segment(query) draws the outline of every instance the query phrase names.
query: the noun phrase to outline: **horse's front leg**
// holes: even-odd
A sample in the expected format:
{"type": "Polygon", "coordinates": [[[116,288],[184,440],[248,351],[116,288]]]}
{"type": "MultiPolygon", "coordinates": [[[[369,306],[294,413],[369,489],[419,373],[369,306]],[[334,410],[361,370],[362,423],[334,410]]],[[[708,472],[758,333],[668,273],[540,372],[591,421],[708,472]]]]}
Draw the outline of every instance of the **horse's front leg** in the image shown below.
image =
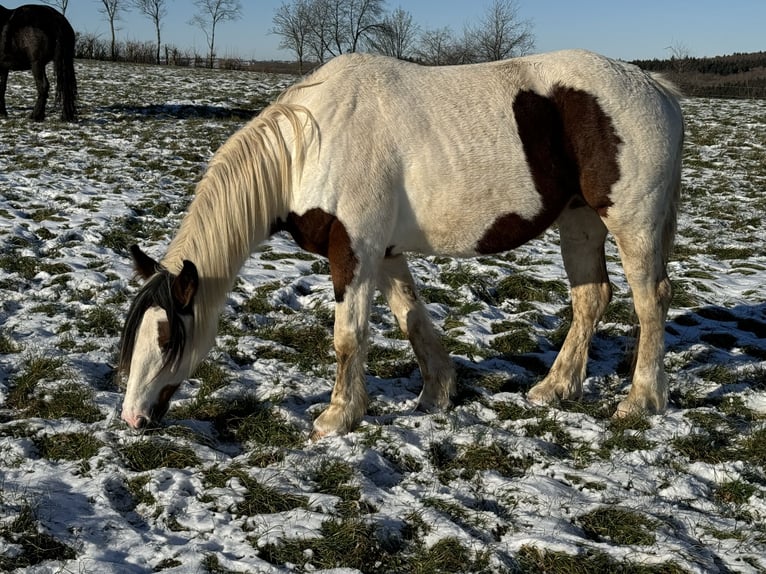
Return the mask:
{"type": "Polygon", "coordinates": [[[44,63],[34,63],[32,66],[32,72],[35,79],[37,92],[37,98],[31,118],[34,121],[43,121],[45,116],[45,110],[49,93],[50,85],[47,76],[44,63]]]}
{"type": "Polygon", "coordinates": [[[8,69],[0,69],[0,116],[6,117],[8,115],[7,113],[5,95],[6,94],[7,82],[9,71],[8,69]]]}
{"type": "Polygon", "coordinates": [[[333,434],[344,434],[352,430],[359,424],[367,409],[368,397],[365,385],[365,374],[364,369],[368,346],[369,318],[372,296],[374,292],[373,279],[374,274],[366,273],[361,267],[352,282],[339,292],[337,274],[333,267],[331,258],[331,269],[335,285],[336,299],[334,331],[334,343],[337,361],[336,381],[332,393],[329,407],[315,420],[311,437],[312,441],[333,434]]]}

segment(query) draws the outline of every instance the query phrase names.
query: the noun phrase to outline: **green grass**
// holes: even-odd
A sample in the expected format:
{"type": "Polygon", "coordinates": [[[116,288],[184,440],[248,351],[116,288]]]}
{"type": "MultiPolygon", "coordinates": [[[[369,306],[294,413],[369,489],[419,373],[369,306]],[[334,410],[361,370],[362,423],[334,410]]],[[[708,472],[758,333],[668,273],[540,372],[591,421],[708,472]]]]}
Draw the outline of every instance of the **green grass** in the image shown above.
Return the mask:
{"type": "Polygon", "coordinates": [[[10,572],[19,569],[35,566],[47,561],[56,561],[73,560],[78,556],[73,548],[57,540],[42,529],[36,512],[28,503],[23,503],[17,515],[13,520],[4,522],[0,527],[0,537],[9,543],[18,545],[18,552],[0,554],[0,569],[6,572],[10,572]]]}
{"type": "Polygon", "coordinates": [[[578,517],[577,521],[588,537],[596,541],[607,541],[620,545],[634,545],[645,546],[654,544],[656,540],[655,529],[659,526],[659,522],[640,513],[623,508],[611,506],[604,506],[578,517]]]}
{"type": "Polygon", "coordinates": [[[96,455],[103,444],[100,440],[87,433],[82,432],[78,433],[60,433],[53,435],[44,435],[35,439],[35,443],[41,455],[45,458],[53,460],[86,460],[96,455]]]}
{"type": "Polygon", "coordinates": [[[534,546],[524,545],[517,556],[522,574],[535,574],[539,573],[552,574],[611,574],[617,572],[624,574],[688,574],[688,572],[671,561],[656,564],[643,564],[627,560],[619,562],[601,551],[586,548],[578,555],[541,549],[534,546]]]}
{"type": "Polygon", "coordinates": [[[193,450],[189,447],[159,438],[143,438],[124,445],[118,449],[126,468],[136,472],[141,472],[161,468],[183,468],[200,466],[201,462],[193,450]]]}

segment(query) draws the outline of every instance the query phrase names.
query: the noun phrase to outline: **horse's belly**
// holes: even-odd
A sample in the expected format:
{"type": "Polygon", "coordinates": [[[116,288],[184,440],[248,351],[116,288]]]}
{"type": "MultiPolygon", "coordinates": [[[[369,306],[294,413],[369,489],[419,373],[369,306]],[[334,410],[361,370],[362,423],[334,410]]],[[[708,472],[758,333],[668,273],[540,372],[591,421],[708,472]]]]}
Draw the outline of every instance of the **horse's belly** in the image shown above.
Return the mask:
{"type": "Polygon", "coordinates": [[[489,233],[495,236],[492,251],[501,251],[512,248],[533,238],[550,224],[547,217],[545,224],[536,223],[547,208],[535,187],[525,163],[516,164],[506,161],[493,161],[491,165],[467,164],[469,169],[436,171],[421,170],[405,179],[403,198],[399,203],[398,217],[395,234],[404,251],[411,251],[459,256],[473,256],[488,250],[481,248],[489,233]],[[498,238],[497,233],[502,233],[504,237],[498,238]]]}

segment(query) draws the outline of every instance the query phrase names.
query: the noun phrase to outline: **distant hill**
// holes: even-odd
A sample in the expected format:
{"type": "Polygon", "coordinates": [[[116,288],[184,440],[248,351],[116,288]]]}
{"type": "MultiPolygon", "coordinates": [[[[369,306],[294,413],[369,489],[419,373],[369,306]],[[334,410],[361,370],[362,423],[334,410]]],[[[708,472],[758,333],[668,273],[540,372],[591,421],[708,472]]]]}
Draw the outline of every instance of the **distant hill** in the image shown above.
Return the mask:
{"type": "Polygon", "coordinates": [[[665,74],[679,85],[685,94],[692,96],[725,97],[730,98],[766,98],[766,52],[756,52],[754,53],[737,53],[729,55],[706,58],[672,58],[664,60],[638,60],[631,62],[644,69],[665,74]]]}

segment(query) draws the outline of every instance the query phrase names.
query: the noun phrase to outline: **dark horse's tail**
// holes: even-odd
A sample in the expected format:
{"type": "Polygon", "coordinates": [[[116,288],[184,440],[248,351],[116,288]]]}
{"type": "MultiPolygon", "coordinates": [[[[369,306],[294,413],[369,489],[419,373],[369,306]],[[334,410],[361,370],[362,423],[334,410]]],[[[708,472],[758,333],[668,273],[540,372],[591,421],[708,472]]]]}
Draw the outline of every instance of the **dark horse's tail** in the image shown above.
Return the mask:
{"type": "Polygon", "coordinates": [[[77,86],[74,66],[75,46],[75,33],[68,21],[62,16],[62,22],[58,28],[54,53],[54,69],[56,77],[56,102],[60,104],[62,110],[61,115],[63,120],[72,121],[76,119],[77,86]]]}

